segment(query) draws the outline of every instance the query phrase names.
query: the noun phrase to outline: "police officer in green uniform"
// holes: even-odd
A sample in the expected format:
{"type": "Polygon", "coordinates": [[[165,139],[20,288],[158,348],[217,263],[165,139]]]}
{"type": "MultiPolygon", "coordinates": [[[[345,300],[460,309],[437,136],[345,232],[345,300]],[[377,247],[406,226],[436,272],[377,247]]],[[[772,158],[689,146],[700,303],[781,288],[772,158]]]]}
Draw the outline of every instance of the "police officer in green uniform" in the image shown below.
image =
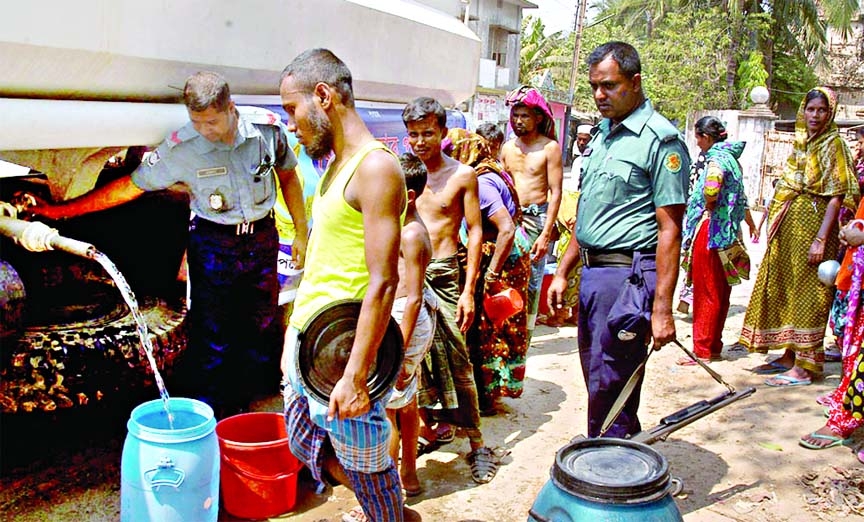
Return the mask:
{"type": "Polygon", "coordinates": [[[589,398],[588,413],[588,436],[626,437],[642,430],[637,416],[641,384],[633,392],[621,413],[604,434],[601,430],[603,423],[626,383],[646,355],[650,338],[658,348],[676,338],[672,311],[672,299],[677,279],[683,214],[687,198],[689,163],[686,147],[677,129],[654,109],[642,90],[640,59],[632,45],[621,42],[610,42],[597,47],[588,58],[589,79],[597,108],[603,117],[583,154],[580,203],[575,228],[575,241],[571,241],[549,288],[550,307],[564,307],[563,295],[571,267],[581,258],[583,267],[579,296],[578,346],[589,398]]]}
{"type": "Polygon", "coordinates": [[[149,191],[164,189],[177,184],[189,193],[192,213],[188,251],[191,305],[189,311],[189,344],[178,364],[176,383],[182,392],[211,404],[220,418],[246,408],[250,399],[264,384],[278,385],[281,327],[277,313],[278,284],[277,273],[278,236],[272,214],[278,182],[298,232],[291,249],[300,269],[305,253],[307,226],[300,183],[294,171],[297,160],[288,144],[287,131],[277,115],[264,109],[234,106],[226,80],[216,73],[198,72],[186,81],[183,96],[191,122],[171,134],[133,173],[75,199],[60,204],[36,206],[33,211],[50,219],[65,219],[123,204],[149,191]]]}

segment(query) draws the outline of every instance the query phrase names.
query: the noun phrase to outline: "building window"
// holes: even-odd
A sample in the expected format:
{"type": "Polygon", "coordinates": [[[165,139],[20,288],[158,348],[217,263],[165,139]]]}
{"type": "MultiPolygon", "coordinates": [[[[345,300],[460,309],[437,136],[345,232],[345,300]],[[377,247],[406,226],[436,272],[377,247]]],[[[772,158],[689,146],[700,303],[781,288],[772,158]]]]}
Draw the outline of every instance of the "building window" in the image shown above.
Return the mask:
{"type": "Polygon", "coordinates": [[[506,67],[507,61],[507,57],[508,39],[509,35],[506,31],[496,27],[490,28],[489,38],[490,46],[490,58],[495,61],[497,66],[502,67],[506,67]]]}

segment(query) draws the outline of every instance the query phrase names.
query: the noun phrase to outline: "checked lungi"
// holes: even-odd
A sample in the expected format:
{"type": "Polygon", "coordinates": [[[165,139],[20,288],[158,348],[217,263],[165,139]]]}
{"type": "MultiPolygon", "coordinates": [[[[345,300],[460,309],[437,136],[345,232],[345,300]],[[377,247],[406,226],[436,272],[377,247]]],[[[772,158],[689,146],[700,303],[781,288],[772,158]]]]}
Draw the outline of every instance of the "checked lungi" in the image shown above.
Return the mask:
{"type": "Polygon", "coordinates": [[[294,346],[287,364],[288,373],[283,392],[285,419],[291,452],[310,470],[314,479],[320,483],[324,481],[322,466],[326,452],[332,451],[347,475],[356,496],[368,518],[376,521],[381,520],[402,522],[403,518],[401,484],[398,471],[388,451],[391,432],[385,409],[388,396],[371,404],[370,412],[352,418],[327,420],[328,405],[318,402],[305,391],[297,374],[296,356],[299,348],[297,328],[289,327],[286,336],[286,346],[294,346]]]}
{"type": "Polygon", "coordinates": [[[418,407],[428,407],[440,402],[442,408],[434,410],[436,419],[466,428],[470,437],[480,425],[478,394],[469,352],[462,334],[456,322],[457,303],[460,295],[460,269],[456,254],[444,258],[431,260],[426,271],[426,283],[435,293],[439,304],[433,344],[423,364],[420,387],[418,391],[418,407]]]}

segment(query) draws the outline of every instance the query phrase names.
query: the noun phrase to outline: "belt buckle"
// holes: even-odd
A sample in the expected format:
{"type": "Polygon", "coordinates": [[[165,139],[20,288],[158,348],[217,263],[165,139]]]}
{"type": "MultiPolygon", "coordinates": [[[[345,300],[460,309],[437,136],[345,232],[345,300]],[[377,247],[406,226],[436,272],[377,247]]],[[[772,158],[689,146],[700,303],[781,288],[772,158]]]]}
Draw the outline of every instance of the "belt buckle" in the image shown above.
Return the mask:
{"type": "Polygon", "coordinates": [[[236,235],[243,235],[252,234],[254,231],[254,223],[246,222],[245,221],[236,225],[236,235]]]}

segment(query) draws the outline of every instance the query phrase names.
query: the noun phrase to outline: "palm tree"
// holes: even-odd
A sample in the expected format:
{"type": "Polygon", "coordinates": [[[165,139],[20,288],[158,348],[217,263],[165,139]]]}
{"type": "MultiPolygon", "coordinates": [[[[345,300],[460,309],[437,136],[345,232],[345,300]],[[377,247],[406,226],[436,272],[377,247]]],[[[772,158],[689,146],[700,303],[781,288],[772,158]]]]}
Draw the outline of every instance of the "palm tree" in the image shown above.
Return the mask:
{"type": "Polygon", "coordinates": [[[719,7],[733,15],[768,14],[772,21],[768,34],[787,43],[797,42],[808,55],[816,59],[825,59],[826,26],[837,28],[845,38],[851,34],[851,21],[860,7],[859,0],[598,0],[593,6],[598,9],[601,17],[616,17],[636,36],[651,38],[654,28],[670,12],[685,10],[697,11],[712,7],[719,7]]]}
{"type": "Polygon", "coordinates": [[[691,10],[695,12],[717,6],[727,13],[732,46],[727,61],[727,90],[729,102],[733,106],[734,88],[739,61],[753,50],[761,50],[764,57],[764,64],[769,76],[769,85],[773,78],[773,65],[775,53],[794,54],[812,66],[825,64],[827,59],[827,26],[834,27],[844,36],[851,35],[851,22],[860,7],[858,0],[600,0],[593,5],[599,12],[598,20],[611,19],[625,26],[636,40],[651,39],[655,29],[669,13],[682,10],[691,10]]]}
{"type": "MultiPolygon", "coordinates": [[[[520,60],[520,69],[519,78],[521,83],[526,84],[530,83],[532,79],[551,69],[558,69],[561,65],[561,49],[565,42],[561,31],[556,32],[549,35],[544,35],[545,26],[541,20],[532,16],[526,16],[522,21],[520,60]]],[[[553,70],[553,77],[557,71],[553,70]]]]}

